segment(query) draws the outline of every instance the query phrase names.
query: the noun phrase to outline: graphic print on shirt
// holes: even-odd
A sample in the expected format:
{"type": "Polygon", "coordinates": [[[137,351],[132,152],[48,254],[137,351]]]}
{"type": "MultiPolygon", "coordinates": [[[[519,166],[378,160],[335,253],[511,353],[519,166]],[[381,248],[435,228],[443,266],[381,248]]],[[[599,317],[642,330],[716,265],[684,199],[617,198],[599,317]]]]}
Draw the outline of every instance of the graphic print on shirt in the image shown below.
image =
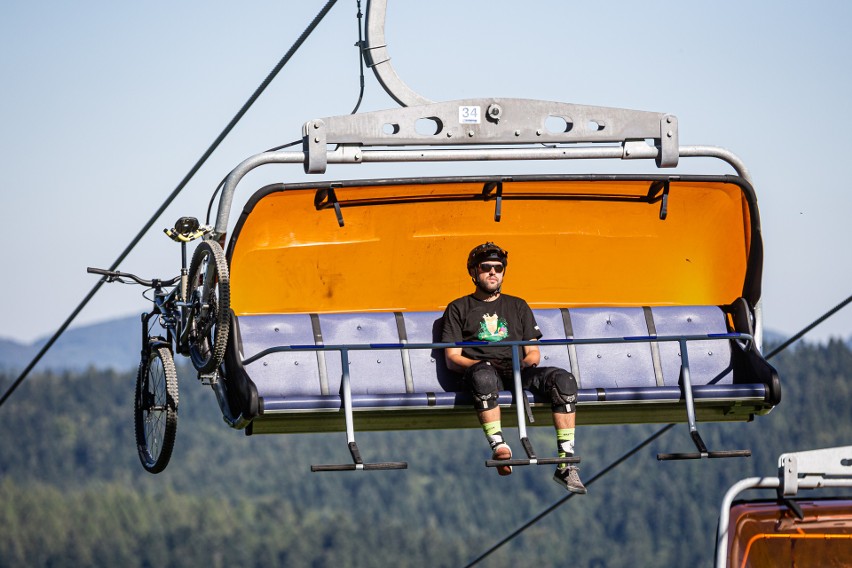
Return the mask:
{"type": "Polygon", "coordinates": [[[492,315],[487,313],[483,315],[483,320],[480,324],[480,330],[477,336],[478,340],[493,342],[500,341],[508,337],[508,325],[505,319],[499,317],[496,313],[492,315]]]}

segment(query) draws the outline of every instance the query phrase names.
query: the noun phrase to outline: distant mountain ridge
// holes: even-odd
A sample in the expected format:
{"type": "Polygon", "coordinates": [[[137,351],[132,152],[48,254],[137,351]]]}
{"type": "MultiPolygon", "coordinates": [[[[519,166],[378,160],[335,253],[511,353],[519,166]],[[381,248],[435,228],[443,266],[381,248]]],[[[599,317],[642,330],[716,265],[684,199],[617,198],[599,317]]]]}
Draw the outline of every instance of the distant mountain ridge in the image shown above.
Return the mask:
{"type": "MultiPolygon", "coordinates": [[[[59,371],[66,370],[80,371],[92,367],[121,371],[136,370],[140,349],[140,323],[139,316],[133,315],[103,322],[69,329],[60,337],[38,365],[38,369],[59,371]]],[[[0,370],[23,370],[46,343],[50,336],[46,336],[30,344],[0,338],[0,370]]],[[[787,336],[767,329],[764,334],[764,341],[768,344],[780,344],[787,336]]],[[[852,336],[845,341],[852,348],[852,336]]]]}
{"type": "MultiPolygon", "coordinates": [[[[83,370],[92,366],[103,369],[114,369],[118,371],[125,371],[137,368],[139,359],[141,330],[139,316],[134,315],[70,329],[63,334],[45,355],[37,366],[39,370],[83,370]]],[[[45,345],[51,336],[47,336],[29,344],[0,338],[0,370],[23,370],[45,345]]]]}

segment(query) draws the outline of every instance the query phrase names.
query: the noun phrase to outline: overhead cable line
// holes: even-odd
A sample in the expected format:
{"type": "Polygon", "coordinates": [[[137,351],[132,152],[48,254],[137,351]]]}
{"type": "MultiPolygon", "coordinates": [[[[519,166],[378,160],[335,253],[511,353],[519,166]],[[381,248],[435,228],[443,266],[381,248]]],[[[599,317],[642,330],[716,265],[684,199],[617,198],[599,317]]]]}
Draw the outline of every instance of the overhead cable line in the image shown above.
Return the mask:
{"type": "MultiPolygon", "coordinates": [[[[468,568],[474,566],[504,545],[519,535],[576,495],[572,493],[557,501],[487,550],[464,567],[468,568]]],[[[657,431],[592,477],[585,485],[590,486],[633,456],[649,444],[673,428],[676,424],[668,424],[657,431]]],[[[788,347],[818,325],[833,315],[852,301],[852,294],[847,299],[825,313],[775,349],[764,358],[768,360],[788,347]]]]}
{"type": "MultiPolygon", "coordinates": [[[[288,62],[335,4],[338,0],[329,0],[264,80],[215,140],[130,243],[108,269],[115,271],[118,267],[184,188],[256,101],[280,71],[288,62]]],[[[1,407],[41,359],[59,338],[103,285],[105,281],[101,278],[38,353],[21,374],[0,399],[1,407]]]]}
{"type": "Polygon", "coordinates": [[[812,329],[837,312],[851,302],[852,302],[852,295],[846,298],[846,299],[824,314],[819,318],[783,343],[766,356],[766,359],[769,359],[779,352],[784,350],[790,345],[799,339],[812,329]]]}
{"type": "Polygon", "coordinates": [[[360,81],[360,87],[359,96],[355,105],[350,114],[355,114],[358,110],[362,102],[365,89],[364,62],[363,52],[364,48],[364,44],[362,30],[363,29],[362,20],[363,14],[361,10],[361,0],[357,0],[357,13],[358,35],[358,42],[355,47],[358,47],[359,61],[359,69],[360,73],[359,77],[360,81]]]}

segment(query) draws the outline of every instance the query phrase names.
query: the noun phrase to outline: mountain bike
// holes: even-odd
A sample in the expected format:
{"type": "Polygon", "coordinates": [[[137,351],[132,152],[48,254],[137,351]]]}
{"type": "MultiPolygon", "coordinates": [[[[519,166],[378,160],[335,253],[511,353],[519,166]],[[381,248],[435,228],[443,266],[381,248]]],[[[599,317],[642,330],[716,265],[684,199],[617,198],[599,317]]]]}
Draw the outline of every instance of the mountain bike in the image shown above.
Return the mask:
{"type": "Polygon", "coordinates": [[[196,249],[187,270],[187,244],[209,233],[213,228],[199,225],[197,218],[181,217],[173,228],[163,231],[173,240],[181,244],[182,260],[180,275],[169,279],[144,279],[130,273],[89,267],[87,272],[102,275],[106,283],[138,284],[147,287],[142,296],[152,302],[152,311],[141,314],[142,332],[141,360],[138,369],[134,400],[134,424],[138,454],[143,467],[152,474],[165,470],[172,453],[176,433],[179,392],[173,352],[189,357],[200,376],[214,372],[222,365],[229,329],[230,284],[225,256],[219,243],[213,240],[203,240],[196,249]]]}

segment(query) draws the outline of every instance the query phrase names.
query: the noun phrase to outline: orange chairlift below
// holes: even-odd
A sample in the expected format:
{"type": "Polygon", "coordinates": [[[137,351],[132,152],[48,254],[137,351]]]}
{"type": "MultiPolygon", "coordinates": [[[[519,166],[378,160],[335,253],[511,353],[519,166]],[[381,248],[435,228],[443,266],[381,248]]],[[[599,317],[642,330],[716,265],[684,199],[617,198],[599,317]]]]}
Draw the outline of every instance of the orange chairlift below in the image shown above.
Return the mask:
{"type": "Polygon", "coordinates": [[[811,567],[852,566],[852,450],[850,446],[784,454],[779,457],[777,477],[747,478],[735,483],[725,495],[721,507],[717,532],[715,566],[719,568],[752,568],[784,566],[811,567]],[[744,491],[757,489],[776,490],[776,499],[737,499],[744,491]],[[823,494],[814,497],[799,496],[799,490],[820,490],[823,494]],[[828,490],[835,494],[829,496],[823,495],[828,490]]]}

